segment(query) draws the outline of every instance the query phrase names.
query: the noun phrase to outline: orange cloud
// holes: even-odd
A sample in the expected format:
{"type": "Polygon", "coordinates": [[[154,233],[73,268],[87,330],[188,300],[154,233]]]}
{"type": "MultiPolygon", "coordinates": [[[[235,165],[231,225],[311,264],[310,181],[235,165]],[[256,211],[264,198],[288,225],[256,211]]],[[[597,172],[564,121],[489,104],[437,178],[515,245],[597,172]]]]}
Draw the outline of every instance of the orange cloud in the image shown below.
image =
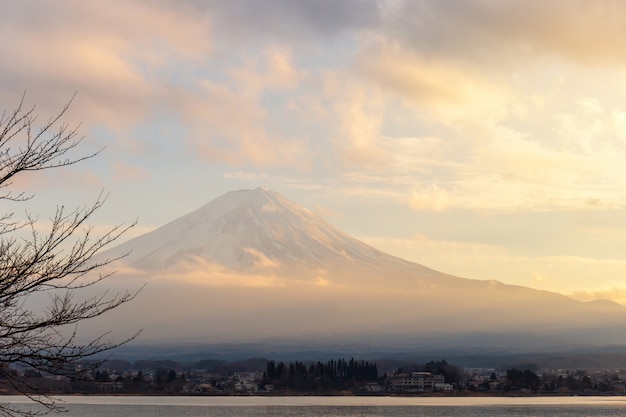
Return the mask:
{"type": "Polygon", "coordinates": [[[144,169],[128,164],[117,162],[115,165],[115,170],[114,179],[117,181],[133,180],[134,181],[146,178],[148,174],[144,169]]]}
{"type": "Polygon", "coordinates": [[[105,5],[73,1],[62,4],[40,4],[35,7],[23,6],[12,20],[2,20],[7,35],[0,38],[0,51],[6,51],[3,77],[14,82],[2,84],[0,95],[7,103],[9,97],[18,97],[25,90],[30,90],[29,96],[44,112],[57,110],[59,97],[68,97],[78,90],[80,103],[69,116],[76,121],[84,120],[90,124],[100,123],[121,128],[146,116],[152,103],[164,94],[163,85],[147,76],[157,70],[167,72],[172,63],[210,53],[209,27],[199,19],[193,18],[188,9],[182,6],[170,9],[137,2],[122,2],[115,0],[105,5]]]}
{"type": "Polygon", "coordinates": [[[431,56],[447,56],[457,60],[473,61],[481,66],[499,70],[503,68],[509,69],[532,64],[535,60],[550,56],[586,65],[624,63],[622,51],[626,46],[626,38],[622,30],[626,22],[626,6],[623,2],[614,0],[595,2],[575,0],[565,2],[555,1],[514,1],[500,2],[476,0],[458,0],[445,2],[405,2],[390,12],[394,22],[391,34],[410,49],[425,51],[431,56]]]}
{"type": "Polygon", "coordinates": [[[621,287],[616,287],[600,289],[592,289],[575,291],[566,293],[567,296],[581,301],[588,302],[596,300],[609,300],[626,306],[626,288],[619,286],[621,287]]]}
{"type": "Polygon", "coordinates": [[[415,210],[423,210],[442,211],[448,208],[450,199],[448,191],[436,185],[431,185],[425,189],[419,191],[415,191],[409,201],[409,206],[415,210]]]}

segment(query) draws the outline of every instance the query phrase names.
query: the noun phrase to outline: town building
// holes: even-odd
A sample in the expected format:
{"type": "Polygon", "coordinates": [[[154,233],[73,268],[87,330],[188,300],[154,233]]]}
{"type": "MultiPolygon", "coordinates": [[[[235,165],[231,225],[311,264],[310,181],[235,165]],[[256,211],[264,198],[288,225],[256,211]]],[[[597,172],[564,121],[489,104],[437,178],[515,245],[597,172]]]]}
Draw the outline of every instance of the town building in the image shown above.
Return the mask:
{"type": "Polygon", "coordinates": [[[393,375],[388,381],[388,390],[391,392],[431,392],[446,387],[444,375],[434,375],[429,372],[411,372],[393,375]]]}

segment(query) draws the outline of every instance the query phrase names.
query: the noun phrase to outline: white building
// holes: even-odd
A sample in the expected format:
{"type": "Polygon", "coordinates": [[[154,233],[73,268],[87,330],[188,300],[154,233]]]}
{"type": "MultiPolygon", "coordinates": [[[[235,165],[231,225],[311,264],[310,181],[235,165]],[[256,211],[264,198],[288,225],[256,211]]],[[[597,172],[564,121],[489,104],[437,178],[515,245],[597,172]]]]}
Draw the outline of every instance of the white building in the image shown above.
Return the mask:
{"type": "Polygon", "coordinates": [[[400,392],[414,392],[435,391],[438,387],[440,389],[449,384],[445,384],[445,379],[443,375],[434,375],[428,372],[413,372],[409,373],[397,374],[388,379],[389,391],[400,392]]]}

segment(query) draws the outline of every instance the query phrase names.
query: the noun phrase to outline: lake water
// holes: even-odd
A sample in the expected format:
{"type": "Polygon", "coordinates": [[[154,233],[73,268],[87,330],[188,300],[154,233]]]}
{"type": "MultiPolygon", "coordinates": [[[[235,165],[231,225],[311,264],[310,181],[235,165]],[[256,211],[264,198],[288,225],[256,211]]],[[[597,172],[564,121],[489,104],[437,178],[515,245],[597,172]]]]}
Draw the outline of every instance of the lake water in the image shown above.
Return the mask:
{"type": "MultiPolygon", "coordinates": [[[[626,416],[626,397],[526,397],[522,398],[500,397],[463,398],[445,397],[297,397],[125,397],[71,396],[60,397],[68,411],[61,415],[71,417],[245,417],[251,416],[268,417],[403,417],[413,416],[428,417],[447,417],[464,416],[475,417],[518,416],[522,417],[539,416],[573,417],[594,416],[626,416]]],[[[32,406],[21,397],[0,397],[1,402],[27,408],[32,406]]]]}

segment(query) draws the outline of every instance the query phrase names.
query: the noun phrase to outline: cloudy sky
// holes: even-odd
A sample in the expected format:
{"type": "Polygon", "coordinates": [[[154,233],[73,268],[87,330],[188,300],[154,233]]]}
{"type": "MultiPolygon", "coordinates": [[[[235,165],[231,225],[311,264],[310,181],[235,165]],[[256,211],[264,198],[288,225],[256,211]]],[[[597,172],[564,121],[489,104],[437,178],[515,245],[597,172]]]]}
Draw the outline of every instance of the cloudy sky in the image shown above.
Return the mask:
{"type": "Polygon", "coordinates": [[[342,230],[385,251],[464,278],[490,279],[565,293],[580,299],[609,298],[626,304],[626,5],[625,1],[353,0],[106,1],[61,0],[53,2],[5,1],[0,16],[0,102],[5,110],[13,110],[26,90],[26,104],[35,105],[43,120],[56,112],[76,93],[66,121],[81,124],[84,154],[105,147],[97,157],[72,168],[21,177],[14,186],[37,195],[27,208],[44,219],[61,203],[71,207],[92,202],[104,188],[111,196],[94,220],[97,227],[140,220],[130,236],[149,231],[200,206],[229,190],[266,186],[311,209],[342,230]]]}

